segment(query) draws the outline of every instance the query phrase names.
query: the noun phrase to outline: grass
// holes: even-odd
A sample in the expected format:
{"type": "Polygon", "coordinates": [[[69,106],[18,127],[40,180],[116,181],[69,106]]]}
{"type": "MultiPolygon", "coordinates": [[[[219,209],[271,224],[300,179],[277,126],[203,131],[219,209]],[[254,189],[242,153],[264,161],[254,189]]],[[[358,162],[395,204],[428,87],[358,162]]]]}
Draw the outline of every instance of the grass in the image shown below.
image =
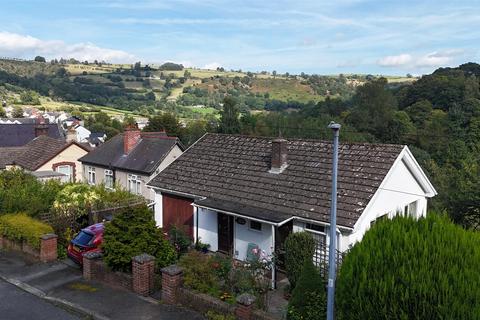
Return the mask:
{"type": "Polygon", "coordinates": [[[286,101],[292,101],[294,100],[299,102],[306,103],[310,101],[314,101],[316,102],[324,100],[324,97],[319,95],[315,94],[310,86],[301,84],[300,81],[292,79],[285,80],[281,79],[254,79],[252,86],[252,92],[269,93],[271,99],[286,101]]]}

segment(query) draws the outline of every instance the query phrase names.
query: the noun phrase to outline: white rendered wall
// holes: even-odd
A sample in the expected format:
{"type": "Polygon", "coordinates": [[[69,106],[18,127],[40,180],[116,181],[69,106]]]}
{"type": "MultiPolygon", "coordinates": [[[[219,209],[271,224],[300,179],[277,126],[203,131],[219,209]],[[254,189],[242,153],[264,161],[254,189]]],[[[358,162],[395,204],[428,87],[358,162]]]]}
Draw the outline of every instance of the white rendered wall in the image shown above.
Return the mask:
{"type": "Polygon", "coordinates": [[[163,227],[163,197],[161,193],[162,192],[157,192],[153,191],[153,190],[151,191],[155,193],[154,198],[155,203],[154,210],[154,214],[156,225],[159,227],[163,227]]]}
{"type": "MultiPolygon", "coordinates": [[[[198,234],[199,240],[203,243],[210,244],[210,251],[218,251],[218,231],[217,212],[202,208],[197,208],[198,221],[198,234]]],[[[197,222],[196,216],[193,224],[195,225],[197,222]]]]}
{"type": "Polygon", "coordinates": [[[268,224],[262,223],[262,230],[260,231],[250,229],[249,226],[250,224],[248,219],[244,225],[234,222],[234,247],[235,255],[236,259],[244,261],[246,259],[248,246],[249,243],[254,243],[269,256],[272,254],[272,226],[268,224]]]}

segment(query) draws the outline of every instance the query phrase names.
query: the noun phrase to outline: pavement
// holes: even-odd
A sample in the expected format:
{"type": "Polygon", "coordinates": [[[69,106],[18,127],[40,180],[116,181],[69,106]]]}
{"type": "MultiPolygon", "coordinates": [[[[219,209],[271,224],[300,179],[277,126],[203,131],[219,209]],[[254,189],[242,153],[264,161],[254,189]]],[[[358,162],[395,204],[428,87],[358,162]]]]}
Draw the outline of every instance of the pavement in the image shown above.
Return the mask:
{"type": "MultiPolygon", "coordinates": [[[[47,263],[34,263],[27,261],[19,254],[10,252],[0,251],[0,279],[16,287],[17,291],[8,292],[8,299],[14,299],[19,290],[23,291],[22,298],[29,297],[31,301],[49,302],[54,309],[55,305],[82,317],[78,318],[61,317],[57,319],[75,319],[86,318],[102,320],[114,319],[123,320],[148,320],[152,319],[173,320],[201,320],[206,319],[198,313],[180,307],[164,305],[159,301],[150,297],[145,298],[129,291],[104,285],[97,282],[83,280],[81,268],[69,260],[47,263]]],[[[1,319],[10,319],[4,316],[4,310],[9,305],[0,304],[1,319]]],[[[26,310],[30,310],[30,301],[21,306],[26,310]]],[[[11,319],[24,319],[19,316],[11,319]]],[[[26,318],[44,319],[35,317],[26,318]]],[[[4,294],[0,294],[3,300],[4,294]]]]}

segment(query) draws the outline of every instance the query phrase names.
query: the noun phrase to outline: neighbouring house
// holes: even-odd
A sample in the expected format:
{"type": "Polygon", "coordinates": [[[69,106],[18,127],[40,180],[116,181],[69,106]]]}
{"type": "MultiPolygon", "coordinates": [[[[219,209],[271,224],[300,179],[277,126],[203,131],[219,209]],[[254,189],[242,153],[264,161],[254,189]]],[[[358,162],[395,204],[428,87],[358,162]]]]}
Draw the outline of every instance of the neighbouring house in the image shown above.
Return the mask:
{"type": "Polygon", "coordinates": [[[75,125],[73,126],[68,128],[67,130],[66,137],[67,141],[74,141],[82,143],[87,143],[89,142],[89,138],[92,132],[81,125],[75,125]]]}
{"type": "Polygon", "coordinates": [[[57,179],[63,182],[69,182],[82,181],[82,167],[78,159],[87,154],[90,150],[89,146],[75,142],[67,142],[64,140],[54,139],[45,135],[40,135],[22,147],[10,147],[0,148],[0,169],[21,168],[31,173],[40,180],[57,179]]]}
{"type": "Polygon", "coordinates": [[[54,139],[60,140],[64,140],[65,138],[62,127],[55,123],[42,123],[43,119],[32,123],[26,123],[4,124],[0,123],[0,147],[15,147],[24,146],[35,138],[42,135],[46,135],[54,139]]]}
{"type": "Polygon", "coordinates": [[[93,147],[96,147],[105,142],[107,138],[107,135],[103,132],[92,132],[89,137],[88,139],[88,143],[93,147]]]}
{"type": "Polygon", "coordinates": [[[154,176],[160,172],[181,155],[184,149],[178,138],[174,137],[169,137],[163,132],[153,132],[143,133],[136,129],[128,129],[123,133],[119,134],[96,148],[86,155],[79,159],[83,166],[84,174],[84,180],[91,184],[104,184],[111,189],[116,183],[133,193],[144,196],[147,199],[153,201],[155,197],[155,193],[150,189],[146,187],[146,183],[154,176]]]}
{"type": "MultiPolygon", "coordinates": [[[[218,251],[233,255],[236,259],[246,260],[251,248],[259,248],[267,254],[278,253],[287,235],[292,232],[309,231],[318,242],[316,259],[325,254],[329,231],[331,190],[332,144],[324,141],[295,139],[290,140],[219,134],[206,134],[188,149],[174,162],[147,184],[155,191],[155,217],[157,224],[167,230],[173,225],[182,227],[197,241],[209,244],[212,251],[218,251]]],[[[427,199],[436,195],[436,191],[406,145],[342,143],[339,148],[339,160],[337,230],[339,249],[345,251],[362,238],[365,233],[376,221],[400,214],[416,217],[425,216],[427,209],[427,199]]]]}

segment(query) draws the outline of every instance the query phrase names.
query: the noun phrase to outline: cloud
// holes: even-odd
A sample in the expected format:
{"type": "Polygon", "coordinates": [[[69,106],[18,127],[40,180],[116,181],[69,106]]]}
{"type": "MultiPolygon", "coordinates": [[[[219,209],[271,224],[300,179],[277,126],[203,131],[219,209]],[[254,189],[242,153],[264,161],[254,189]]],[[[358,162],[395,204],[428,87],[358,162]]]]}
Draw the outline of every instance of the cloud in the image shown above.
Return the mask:
{"type": "Polygon", "coordinates": [[[412,56],[409,54],[399,54],[401,55],[387,56],[383,58],[382,58],[377,61],[377,64],[384,67],[393,67],[404,66],[408,64],[412,61],[412,56]]]}
{"type": "Polygon", "coordinates": [[[447,65],[453,63],[455,59],[464,54],[466,52],[462,49],[448,49],[450,50],[436,51],[422,55],[403,54],[391,56],[387,56],[377,60],[377,65],[384,67],[394,67],[417,68],[438,67],[447,65]]]}
{"type": "Polygon", "coordinates": [[[32,58],[36,55],[41,55],[45,56],[49,59],[54,58],[74,58],[81,61],[87,60],[91,61],[96,60],[104,60],[110,62],[131,62],[135,60],[135,56],[124,51],[99,47],[90,42],[82,43],[68,44],[62,41],[56,40],[42,40],[31,36],[7,32],[0,32],[0,55],[28,58],[32,58]]]}
{"type": "Polygon", "coordinates": [[[209,63],[205,65],[202,69],[216,70],[218,68],[223,66],[220,63],[216,62],[211,62],[213,63],[209,63]]]}

